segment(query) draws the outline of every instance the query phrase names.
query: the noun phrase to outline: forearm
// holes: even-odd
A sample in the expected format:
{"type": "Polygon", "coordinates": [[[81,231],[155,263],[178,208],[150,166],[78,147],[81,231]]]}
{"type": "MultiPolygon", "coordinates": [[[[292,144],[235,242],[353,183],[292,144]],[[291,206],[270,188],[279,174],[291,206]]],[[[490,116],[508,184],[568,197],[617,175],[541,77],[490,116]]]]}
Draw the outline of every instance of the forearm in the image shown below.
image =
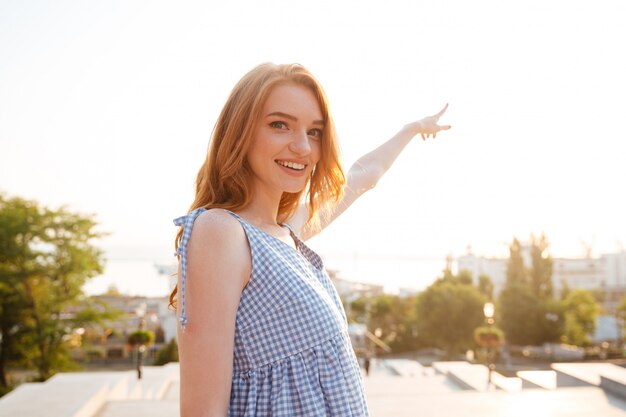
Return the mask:
{"type": "Polygon", "coordinates": [[[444,114],[448,106],[447,103],[442,110],[436,114],[411,123],[406,125],[390,139],[372,151],[359,158],[349,169],[343,197],[336,207],[321,209],[319,214],[320,220],[319,227],[313,229],[304,223],[308,217],[308,209],[302,204],[294,218],[305,240],[317,234],[333,221],[346,210],[365,192],[375,187],[378,182],[391,166],[410,141],[419,133],[424,140],[430,137],[435,138],[438,132],[450,129],[450,125],[438,125],[439,118],[444,114]]]}
{"type": "Polygon", "coordinates": [[[395,135],[390,139],[375,149],[361,157],[353,164],[348,172],[347,179],[347,188],[358,196],[370,189],[372,189],[392,165],[399,155],[418,132],[413,123],[405,126],[395,135]]]}
{"type": "MultiPolygon", "coordinates": [[[[346,210],[364,193],[374,187],[415,135],[419,132],[420,122],[405,125],[397,134],[375,149],[359,158],[351,167],[347,173],[344,194],[340,202],[334,208],[326,208],[321,210],[319,228],[314,229],[305,226],[300,229],[301,239],[306,240],[314,236],[331,223],[346,210]]],[[[297,219],[304,219],[304,214],[308,213],[306,206],[302,205],[294,220],[294,224],[299,224],[297,219]]]]}

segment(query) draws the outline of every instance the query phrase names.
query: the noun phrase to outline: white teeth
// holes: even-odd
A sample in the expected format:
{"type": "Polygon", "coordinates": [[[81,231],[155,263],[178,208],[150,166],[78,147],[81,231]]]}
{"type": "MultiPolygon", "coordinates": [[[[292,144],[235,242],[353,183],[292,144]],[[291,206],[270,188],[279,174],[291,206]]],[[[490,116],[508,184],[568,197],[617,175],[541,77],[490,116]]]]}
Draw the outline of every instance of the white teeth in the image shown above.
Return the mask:
{"type": "Polygon", "coordinates": [[[280,165],[293,169],[298,170],[303,170],[305,167],[305,165],[303,164],[293,162],[285,161],[281,161],[277,160],[276,162],[280,165]]]}

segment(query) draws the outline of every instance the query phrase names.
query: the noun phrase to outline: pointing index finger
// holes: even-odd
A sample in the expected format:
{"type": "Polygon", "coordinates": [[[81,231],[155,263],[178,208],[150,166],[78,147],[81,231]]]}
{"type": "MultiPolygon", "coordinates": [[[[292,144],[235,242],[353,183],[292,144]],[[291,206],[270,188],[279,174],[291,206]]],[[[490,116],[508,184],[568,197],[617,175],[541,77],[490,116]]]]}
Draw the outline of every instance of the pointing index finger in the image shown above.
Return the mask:
{"type": "Polygon", "coordinates": [[[448,107],[448,103],[446,103],[442,110],[439,111],[435,116],[436,118],[440,118],[446,111],[448,107]]]}

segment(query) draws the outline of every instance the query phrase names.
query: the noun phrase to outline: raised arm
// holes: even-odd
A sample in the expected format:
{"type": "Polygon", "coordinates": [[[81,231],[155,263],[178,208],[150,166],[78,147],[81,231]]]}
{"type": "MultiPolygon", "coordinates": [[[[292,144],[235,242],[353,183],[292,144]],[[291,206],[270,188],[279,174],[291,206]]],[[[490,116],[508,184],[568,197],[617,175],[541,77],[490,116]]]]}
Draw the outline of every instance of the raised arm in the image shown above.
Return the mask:
{"type": "Polygon", "coordinates": [[[377,148],[361,157],[352,165],[347,174],[344,196],[335,208],[323,210],[320,214],[320,228],[303,227],[309,215],[305,205],[301,205],[298,211],[289,222],[291,226],[300,231],[301,239],[305,240],[314,236],[331,223],[348,208],[364,193],[373,188],[391,166],[401,152],[416,135],[420,134],[423,140],[430,137],[435,138],[439,131],[451,129],[449,125],[439,125],[438,121],[448,108],[447,104],[436,114],[405,125],[398,133],[377,148]]]}
{"type": "MultiPolygon", "coordinates": [[[[239,223],[226,212],[215,209],[203,213],[196,219],[187,250],[188,259],[185,295],[188,323],[183,332],[179,324],[178,338],[180,357],[180,416],[191,417],[227,416],[230,398],[236,313],[242,290],[250,274],[251,262],[245,234],[239,223]]],[[[178,305],[180,309],[181,296],[179,292],[178,305]]]]}

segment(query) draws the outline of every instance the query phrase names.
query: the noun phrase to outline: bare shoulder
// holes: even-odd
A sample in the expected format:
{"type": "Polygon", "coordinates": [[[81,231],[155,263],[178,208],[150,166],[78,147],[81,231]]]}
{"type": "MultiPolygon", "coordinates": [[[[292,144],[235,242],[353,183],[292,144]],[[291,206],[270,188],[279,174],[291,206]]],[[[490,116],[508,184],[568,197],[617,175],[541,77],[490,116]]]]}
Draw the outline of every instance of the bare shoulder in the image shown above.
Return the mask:
{"type": "Polygon", "coordinates": [[[202,212],[197,218],[194,223],[193,232],[197,232],[197,235],[206,235],[207,238],[219,239],[220,240],[236,236],[241,237],[245,237],[244,232],[238,220],[235,218],[225,210],[221,209],[213,209],[202,212]]]}
{"type": "Polygon", "coordinates": [[[243,289],[247,281],[251,268],[250,251],[245,233],[239,221],[223,209],[211,209],[200,214],[195,221],[189,242],[189,266],[190,272],[200,273],[201,275],[226,268],[233,274],[232,281],[241,283],[243,289]]]}

